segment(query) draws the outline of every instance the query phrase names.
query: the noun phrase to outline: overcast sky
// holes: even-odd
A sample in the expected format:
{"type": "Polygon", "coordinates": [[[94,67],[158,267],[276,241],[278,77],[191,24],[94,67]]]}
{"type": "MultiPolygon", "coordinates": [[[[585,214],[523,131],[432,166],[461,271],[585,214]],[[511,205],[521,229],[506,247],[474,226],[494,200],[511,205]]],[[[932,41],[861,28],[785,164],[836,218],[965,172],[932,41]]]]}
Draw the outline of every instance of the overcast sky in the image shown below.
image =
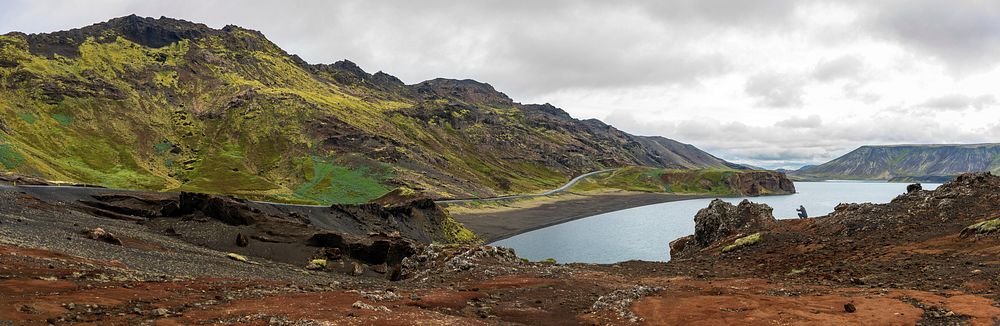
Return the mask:
{"type": "Polygon", "coordinates": [[[469,78],[487,82],[522,103],[552,103],[578,118],[597,118],[632,133],[664,136],[690,143],[731,161],[773,168],[825,162],[864,144],[998,142],[1000,131],[1000,1],[885,0],[879,1],[678,0],[674,1],[364,1],[141,1],[137,0],[19,1],[0,0],[0,31],[44,32],[78,27],[133,13],[143,16],[166,16],[205,23],[216,28],[231,24],[259,30],[284,49],[312,63],[328,63],[347,58],[370,72],[383,70],[410,84],[437,77],[469,78]]]}

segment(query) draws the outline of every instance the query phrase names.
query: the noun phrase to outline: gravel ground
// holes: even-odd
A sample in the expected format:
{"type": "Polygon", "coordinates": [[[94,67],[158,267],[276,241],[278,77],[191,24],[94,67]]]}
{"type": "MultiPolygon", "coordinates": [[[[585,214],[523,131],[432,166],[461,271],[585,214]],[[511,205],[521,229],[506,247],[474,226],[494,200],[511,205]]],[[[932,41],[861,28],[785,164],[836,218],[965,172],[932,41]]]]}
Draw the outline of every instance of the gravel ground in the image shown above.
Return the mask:
{"type": "Polygon", "coordinates": [[[134,222],[97,217],[51,205],[12,190],[0,190],[0,243],[24,247],[45,249],[90,259],[120,262],[133,271],[154,275],[163,274],[175,277],[263,278],[292,280],[311,283],[330,282],[336,280],[336,276],[308,272],[296,266],[266,261],[250,263],[239,262],[226,257],[226,253],[194,245],[167,235],[155,233],[145,227],[134,222]],[[99,227],[122,239],[126,246],[115,245],[88,238],[80,232],[99,227]]]}

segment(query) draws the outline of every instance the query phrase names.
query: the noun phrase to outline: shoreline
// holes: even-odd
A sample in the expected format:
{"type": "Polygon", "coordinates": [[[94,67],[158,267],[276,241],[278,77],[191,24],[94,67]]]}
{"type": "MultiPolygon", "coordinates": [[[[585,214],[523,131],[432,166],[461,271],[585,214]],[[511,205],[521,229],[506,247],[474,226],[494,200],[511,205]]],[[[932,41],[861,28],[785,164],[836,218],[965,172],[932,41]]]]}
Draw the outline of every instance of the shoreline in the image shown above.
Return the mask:
{"type": "Polygon", "coordinates": [[[632,192],[591,194],[571,193],[574,197],[569,199],[556,199],[527,207],[509,207],[453,212],[449,211],[452,217],[474,232],[488,244],[535,230],[601,214],[626,209],[662,203],[695,199],[732,197],[703,194],[679,194],[632,192]]]}

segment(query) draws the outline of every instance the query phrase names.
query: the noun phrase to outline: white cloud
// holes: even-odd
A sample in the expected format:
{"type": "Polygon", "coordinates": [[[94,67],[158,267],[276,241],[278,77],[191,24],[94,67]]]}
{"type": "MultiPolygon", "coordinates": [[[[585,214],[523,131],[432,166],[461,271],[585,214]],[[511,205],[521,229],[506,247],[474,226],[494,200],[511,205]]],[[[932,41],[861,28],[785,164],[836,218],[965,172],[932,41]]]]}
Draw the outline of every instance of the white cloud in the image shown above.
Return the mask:
{"type": "Polygon", "coordinates": [[[825,60],[819,63],[813,73],[814,78],[821,81],[830,81],[840,79],[850,79],[859,77],[863,70],[863,62],[855,56],[849,55],[845,55],[832,60],[825,60]]]}
{"type": "Polygon", "coordinates": [[[922,108],[942,110],[964,110],[971,109],[980,110],[989,107],[994,106],[998,103],[996,98],[993,94],[974,96],[976,97],[959,94],[948,94],[941,96],[932,98],[917,106],[918,108],[922,108]]]}
{"type": "Polygon", "coordinates": [[[796,76],[792,75],[768,74],[759,74],[748,78],[745,89],[748,95],[756,98],[760,106],[767,107],[781,108],[790,107],[799,107],[803,105],[803,81],[796,76]]]}

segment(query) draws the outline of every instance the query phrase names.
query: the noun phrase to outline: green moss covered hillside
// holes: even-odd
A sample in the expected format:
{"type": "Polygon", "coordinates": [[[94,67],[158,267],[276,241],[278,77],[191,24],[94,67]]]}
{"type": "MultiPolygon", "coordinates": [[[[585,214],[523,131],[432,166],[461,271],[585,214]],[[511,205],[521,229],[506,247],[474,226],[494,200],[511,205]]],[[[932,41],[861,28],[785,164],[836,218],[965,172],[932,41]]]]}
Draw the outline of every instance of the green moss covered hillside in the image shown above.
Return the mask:
{"type": "Polygon", "coordinates": [[[217,29],[177,19],[128,16],[74,30],[42,34],[10,33],[0,36],[0,169],[56,180],[94,184],[107,187],[228,193],[246,198],[315,203],[363,203],[400,187],[438,197],[472,197],[524,192],[555,187],[577,174],[607,167],[637,165],[677,169],[738,167],[692,147],[665,138],[632,136],[596,120],[577,120],[552,105],[520,105],[487,84],[469,80],[436,79],[408,86],[385,72],[370,74],[348,61],[313,65],[285,52],[259,32],[233,26],[217,29]]]}

